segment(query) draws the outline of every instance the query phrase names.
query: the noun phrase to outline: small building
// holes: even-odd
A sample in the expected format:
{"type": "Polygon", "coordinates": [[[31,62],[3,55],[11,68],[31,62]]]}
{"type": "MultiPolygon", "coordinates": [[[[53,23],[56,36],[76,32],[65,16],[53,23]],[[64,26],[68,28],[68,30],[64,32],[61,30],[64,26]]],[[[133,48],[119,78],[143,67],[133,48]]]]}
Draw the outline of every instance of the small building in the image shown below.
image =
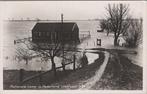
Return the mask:
{"type": "Polygon", "coordinates": [[[37,23],[32,30],[32,41],[35,42],[41,42],[45,43],[43,42],[52,43],[58,42],[61,43],[68,43],[79,42],[79,29],[76,23],[68,22],[63,22],[65,23],[60,22],[58,23],[37,23]]]}

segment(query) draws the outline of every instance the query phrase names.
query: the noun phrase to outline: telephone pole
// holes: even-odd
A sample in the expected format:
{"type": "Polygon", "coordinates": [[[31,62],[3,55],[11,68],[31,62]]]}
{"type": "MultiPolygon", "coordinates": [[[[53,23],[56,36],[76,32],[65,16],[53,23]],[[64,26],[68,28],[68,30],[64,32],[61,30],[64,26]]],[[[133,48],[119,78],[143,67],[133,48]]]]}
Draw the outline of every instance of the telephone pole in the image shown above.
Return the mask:
{"type": "Polygon", "coordinates": [[[63,25],[63,14],[61,14],[61,22],[63,25]]]}
{"type": "Polygon", "coordinates": [[[63,71],[65,71],[65,67],[64,56],[64,37],[63,24],[63,14],[61,14],[61,33],[62,43],[61,41],[62,44],[63,56],[62,55],[63,59],[62,61],[63,71]]]}

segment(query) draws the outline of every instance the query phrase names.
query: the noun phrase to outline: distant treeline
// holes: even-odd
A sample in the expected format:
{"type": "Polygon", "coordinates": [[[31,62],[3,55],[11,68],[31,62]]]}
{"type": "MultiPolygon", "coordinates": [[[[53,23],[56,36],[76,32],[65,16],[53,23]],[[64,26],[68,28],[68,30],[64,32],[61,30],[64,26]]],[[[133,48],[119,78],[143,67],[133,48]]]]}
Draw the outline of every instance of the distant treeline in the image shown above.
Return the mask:
{"type": "MultiPolygon", "coordinates": [[[[28,19],[30,20],[26,19],[27,20],[23,19],[25,20],[19,19],[16,20],[12,19],[10,20],[3,20],[6,21],[10,21],[17,22],[22,21],[20,22],[25,21],[51,21],[60,22],[62,20],[50,20],[46,19],[48,20],[35,19],[34,20],[28,19]]],[[[74,19],[76,20],[63,20],[66,21],[101,21],[105,19],[88,19],[82,20],[78,20],[74,19]]],[[[141,19],[134,18],[134,19],[131,20],[137,21],[141,19]]]]}
{"type": "MultiPolygon", "coordinates": [[[[21,20],[3,20],[6,21],[57,21],[58,22],[62,20],[39,20],[41,19],[34,20],[23,20],[19,19],[21,20]]],[[[103,19],[88,19],[86,20],[63,20],[66,21],[99,21],[103,19]]]]}

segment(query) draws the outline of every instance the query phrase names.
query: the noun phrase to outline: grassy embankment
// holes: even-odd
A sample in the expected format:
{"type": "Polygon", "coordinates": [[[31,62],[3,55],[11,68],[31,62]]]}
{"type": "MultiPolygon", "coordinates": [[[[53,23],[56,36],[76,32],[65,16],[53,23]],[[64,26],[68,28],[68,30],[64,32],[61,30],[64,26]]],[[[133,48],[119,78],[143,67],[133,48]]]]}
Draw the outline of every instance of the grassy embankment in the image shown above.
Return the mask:
{"type": "MultiPolygon", "coordinates": [[[[57,76],[56,79],[53,75],[53,72],[50,72],[42,76],[42,81],[40,84],[39,79],[40,78],[36,78],[27,82],[22,85],[22,84],[20,85],[19,80],[19,71],[17,70],[4,70],[4,89],[73,89],[78,89],[80,83],[83,84],[82,80],[83,81],[84,81],[95,75],[95,72],[100,66],[103,62],[104,58],[104,54],[102,53],[98,53],[100,54],[100,58],[96,60],[95,61],[95,62],[89,65],[82,68],[75,70],[77,71],[67,70],[66,72],[60,71],[57,72],[57,76]],[[14,86],[21,86],[20,87],[15,87],[13,88],[12,85],[14,86]],[[25,86],[25,88],[21,87],[23,86],[25,86]],[[33,87],[30,87],[31,86],[33,87]]],[[[29,71],[25,71],[24,73],[25,77],[24,78],[31,76],[38,73],[39,72],[29,71]]]]}
{"type": "MultiPolygon", "coordinates": [[[[102,90],[141,90],[142,88],[143,76],[143,72],[142,67],[136,65],[130,62],[132,61],[123,55],[122,54],[126,51],[116,50],[109,50],[109,51],[111,54],[111,56],[104,72],[104,73],[98,82],[96,82],[94,86],[91,87],[91,89],[102,90]]],[[[87,80],[95,75],[96,70],[98,70],[100,66],[103,62],[104,58],[104,54],[102,53],[100,53],[100,58],[96,60],[95,61],[95,62],[83,68],[77,70],[73,72],[74,71],[66,71],[66,73],[64,72],[58,71],[57,77],[56,80],[54,79],[53,74],[52,72],[47,74],[43,76],[41,84],[46,87],[42,87],[39,89],[77,89],[87,81],[87,80]]],[[[4,71],[4,85],[5,89],[10,89],[9,86],[13,84],[15,85],[19,85],[18,81],[18,71],[4,71]]],[[[31,86],[40,86],[40,84],[38,78],[35,79],[30,81],[24,84],[26,87],[26,85],[31,86]]],[[[26,72],[26,77],[34,74],[38,72],[26,72]]],[[[24,89],[33,89],[28,87],[24,89]]]]}

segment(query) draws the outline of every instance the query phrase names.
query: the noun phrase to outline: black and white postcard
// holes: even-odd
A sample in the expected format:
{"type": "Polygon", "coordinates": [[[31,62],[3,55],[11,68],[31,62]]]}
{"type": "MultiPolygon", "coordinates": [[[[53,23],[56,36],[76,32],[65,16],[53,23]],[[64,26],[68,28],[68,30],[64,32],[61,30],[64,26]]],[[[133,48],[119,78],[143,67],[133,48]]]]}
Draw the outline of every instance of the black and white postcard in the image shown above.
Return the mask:
{"type": "Polygon", "coordinates": [[[98,93],[115,94],[125,93],[130,94],[147,94],[146,88],[146,65],[145,58],[146,50],[145,46],[146,14],[146,9],[147,1],[4,1],[0,2],[1,8],[1,23],[2,27],[1,32],[1,68],[1,87],[3,94],[10,94],[9,91],[13,93],[17,92],[27,94],[24,92],[32,91],[38,94],[45,92],[58,92],[73,93],[75,92],[92,94],[98,92],[98,93]]]}

